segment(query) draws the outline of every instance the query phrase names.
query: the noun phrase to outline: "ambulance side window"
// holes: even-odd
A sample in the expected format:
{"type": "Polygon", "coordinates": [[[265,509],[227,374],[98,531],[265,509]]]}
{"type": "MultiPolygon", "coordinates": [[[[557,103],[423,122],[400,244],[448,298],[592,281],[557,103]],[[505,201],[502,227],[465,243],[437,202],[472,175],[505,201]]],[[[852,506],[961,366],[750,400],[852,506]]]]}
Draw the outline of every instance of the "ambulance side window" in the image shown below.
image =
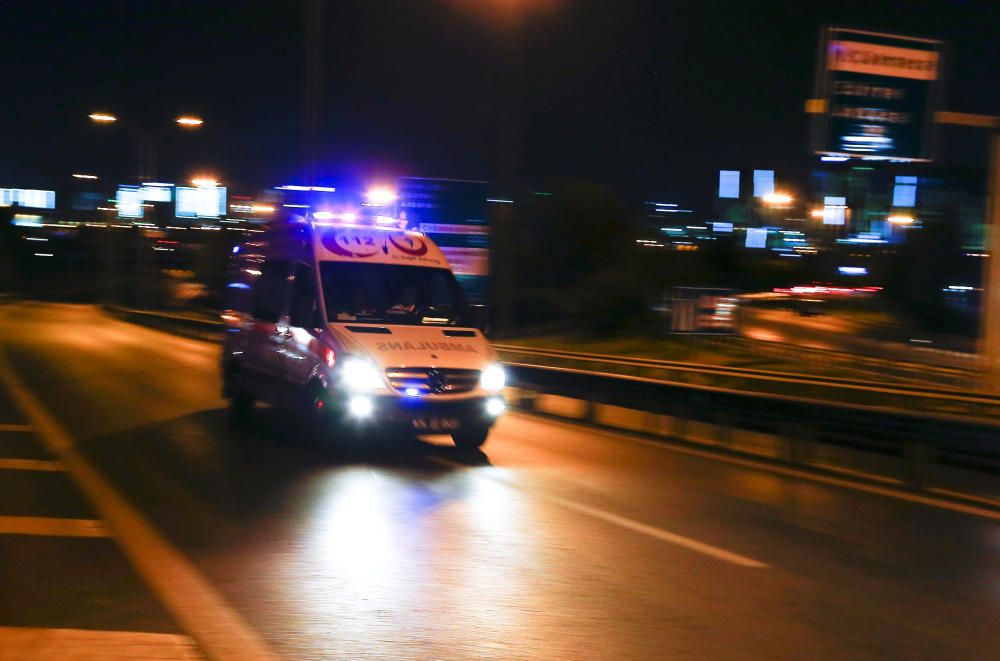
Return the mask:
{"type": "Polygon", "coordinates": [[[288,300],[288,277],[290,273],[290,263],[286,261],[266,260],[261,269],[261,273],[255,285],[253,315],[257,320],[272,323],[277,322],[286,311],[288,300]]]}
{"type": "Polygon", "coordinates": [[[315,277],[311,267],[299,263],[296,267],[295,281],[293,287],[291,314],[290,322],[292,326],[304,328],[314,328],[320,325],[319,309],[317,299],[315,277]]]}

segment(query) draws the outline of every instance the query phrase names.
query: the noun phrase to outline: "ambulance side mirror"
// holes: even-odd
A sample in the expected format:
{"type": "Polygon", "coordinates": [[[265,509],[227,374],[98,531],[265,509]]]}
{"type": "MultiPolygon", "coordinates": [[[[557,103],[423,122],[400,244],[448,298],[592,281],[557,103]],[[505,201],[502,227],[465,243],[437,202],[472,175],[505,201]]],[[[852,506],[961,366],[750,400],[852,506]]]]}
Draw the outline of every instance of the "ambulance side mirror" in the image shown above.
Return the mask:
{"type": "Polygon", "coordinates": [[[488,335],[490,330],[490,310],[488,305],[469,305],[469,321],[472,326],[480,330],[484,335],[488,335]]]}

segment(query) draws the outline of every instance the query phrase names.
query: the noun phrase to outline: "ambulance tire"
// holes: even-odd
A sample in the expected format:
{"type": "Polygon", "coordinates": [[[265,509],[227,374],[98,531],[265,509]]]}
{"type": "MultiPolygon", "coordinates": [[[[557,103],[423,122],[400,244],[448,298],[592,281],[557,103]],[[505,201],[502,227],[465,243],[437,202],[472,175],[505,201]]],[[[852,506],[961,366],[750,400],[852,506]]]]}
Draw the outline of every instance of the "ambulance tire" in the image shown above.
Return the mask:
{"type": "Polygon", "coordinates": [[[452,434],[452,437],[456,447],[464,449],[476,449],[481,447],[486,441],[489,434],[490,428],[486,426],[476,426],[459,430],[452,434]]]}
{"type": "Polygon", "coordinates": [[[318,382],[314,382],[307,387],[302,407],[301,421],[304,427],[304,440],[309,444],[323,450],[331,450],[340,454],[349,454],[357,451],[360,444],[359,433],[339,417],[335,410],[336,406],[329,391],[318,382]]]}
{"type": "Polygon", "coordinates": [[[301,404],[301,416],[300,421],[303,427],[304,440],[309,444],[319,447],[326,447],[330,445],[334,432],[334,422],[329,393],[318,383],[314,383],[307,387],[301,404]]]}
{"type": "Polygon", "coordinates": [[[242,427],[249,423],[252,413],[254,405],[254,399],[241,390],[233,390],[228,399],[228,412],[231,423],[238,427],[242,427]]]}

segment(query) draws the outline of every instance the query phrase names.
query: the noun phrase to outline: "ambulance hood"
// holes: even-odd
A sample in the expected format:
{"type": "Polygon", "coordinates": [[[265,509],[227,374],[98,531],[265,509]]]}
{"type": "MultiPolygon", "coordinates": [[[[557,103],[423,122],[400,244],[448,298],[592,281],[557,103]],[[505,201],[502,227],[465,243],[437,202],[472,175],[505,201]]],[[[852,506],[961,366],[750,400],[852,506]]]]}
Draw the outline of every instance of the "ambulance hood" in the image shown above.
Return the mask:
{"type": "Polygon", "coordinates": [[[348,353],[370,357],[383,369],[402,367],[483,369],[486,365],[496,360],[496,354],[479,330],[434,326],[353,324],[349,323],[334,323],[329,325],[348,353]]]}

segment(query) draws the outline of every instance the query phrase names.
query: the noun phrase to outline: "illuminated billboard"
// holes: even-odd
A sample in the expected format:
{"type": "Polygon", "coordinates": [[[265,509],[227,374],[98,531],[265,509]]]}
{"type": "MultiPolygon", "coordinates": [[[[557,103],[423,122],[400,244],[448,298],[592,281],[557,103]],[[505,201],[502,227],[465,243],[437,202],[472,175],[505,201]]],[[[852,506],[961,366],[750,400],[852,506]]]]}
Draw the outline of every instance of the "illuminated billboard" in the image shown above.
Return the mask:
{"type": "Polygon", "coordinates": [[[829,157],[849,157],[867,160],[930,161],[932,157],[932,135],[939,83],[942,77],[941,65],[943,41],[841,28],[828,28],[825,32],[816,95],[821,104],[814,116],[812,131],[814,152],[829,157]]]}
{"type": "Polygon", "coordinates": [[[718,198],[738,199],[740,196],[740,171],[720,170],[719,177],[718,198]]]}
{"type": "Polygon", "coordinates": [[[773,194],[775,189],[774,180],[774,170],[753,170],[754,198],[762,198],[773,194]]]}
{"type": "Polygon", "coordinates": [[[120,218],[142,218],[144,212],[142,191],[137,187],[127,187],[123,186],[117,190],[116,199],[117,213],[120,218]]]}
{"type": "Polygon", "coordinates": [[[224,215],[226,211],[226,187],[176,187],[176,206],[175,215],[180,218],[218,218],[224,215]]]}
{"type": "Polygon", "coordinates": [[[51,209],[55,209],[55,191],[32,189],[0,188],[0,207],[7,207],[15,205],[26,208],[51,209]]]}
{"type": "Polygon", "coordinates": [[[746,232],[745,247],[750,248],[765,248],[767,243],[768,230],[765,228],[747,228],[746,232]]]}
{"type": "Polygon", "coordinates": [[[141,191],[143,200],[147,202],[161,202],[168,203],[173,200],[172,187],[166,186],[160,186],[142,185],[141,191]]]}

